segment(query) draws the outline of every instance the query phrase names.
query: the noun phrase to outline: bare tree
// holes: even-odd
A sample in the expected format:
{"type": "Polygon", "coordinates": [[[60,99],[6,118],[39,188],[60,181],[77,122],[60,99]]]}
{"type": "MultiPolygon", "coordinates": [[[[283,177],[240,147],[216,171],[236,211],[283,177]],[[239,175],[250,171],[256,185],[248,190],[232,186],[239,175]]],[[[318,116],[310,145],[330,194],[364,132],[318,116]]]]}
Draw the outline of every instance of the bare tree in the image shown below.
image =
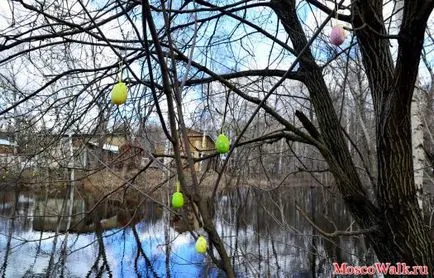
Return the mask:
{"type": "MultiPolygon", "coordinates": [[[[217,3],[201,0],[183,2],[169,1],[109,0],[103,3],[88,1],[39,1],[8,0],[8,15],[0,27],[0,64],[2,68],[17,62],[25,64],[31,80],[23,79],[5,90],[16,92],[16,99],[0,96],[2,103],[0,117],[12,118],[14,109],[31,110],[36,117],[43,117],[58,134],[74,130],[97,130],[110,129],[120,123],[137,124],[139,135],[149,121],[157,122],[172,145],[170,157],[176,162],[176,175],[187,198],[197,206],[210,241],[221,259],[215,258],[211,249],[208,253],[228,277],[236,277],[229,253],[213,220],[215,199],[228,165],[247,144],[256,147],[266,156],[272,151],[266,144],[279,144],[279,153],[296,155],[302,143],[309,146],[306,156],[315,160],[321,155],[334,179],[335,185],[365,238],[381,262],[404,262],[410,265],[427,265],[432,273],[434,257],[432,243],[418,203],[412,149],[411,106],[425,34],[429,29],[428,20],[434,6],[433,0],[402,0],[402,18],[397,33],[387,32],[391,19],[384,16],[386,1],[321,1],[272,0],[263,2],[245,1],[237,2],[225,1],[217,3]],[[231,121],[225,127],[232,136],[231,150],[217,173],[211,196],[205,196],[193,163],[212,157],[194,158],[191,154],[186,127],[192,126],[191,107],[199,104],[211,111],[214,104],[215,132],[222,130],[225,116],[231,121]],[[340,48],[329,46],[326,31],[332,17],[334,21],[345,22],[352,33],[351,41],[340,48]],[[111,104],[108,95],[121,69],[124,74],[121,79],[130,87],[126,105],[116,107],[111,104]],[[355,105],[363,133],[357,135],[349,105],[355,105]],[[375,126],[375,140],[367,127],[368,103],[372,103],[372,120],[375,126]],[[339,75],[333,71],[333,62],[342,55],[346,61],[339,75]],[[347,81],[353,66],[361,78],[347,81]],[[304,23],[306,10],[314,16],[314,23],[304,23]],[[348,82],[359,82],[358,87],[347,90],[348,82]],[[352,52],[356,48],[360,49],[360,58],[352,52]],[[392,53],[391,44],[397,46],[397,53],[392,53]],[[368,157],[361,153],[362,148],[368,150],[368,157]],[[283,149],[283,139],[288,142],[283,149]]],[[[266,173],[272,171],[269,164],[283,157],[271,157],[269,162],[261,156],[250,156],[262,162],[254,164],[266,173]]],[[[324,166],[324,162],[309,165],[298,159],[305,169],[324,166]]]]}

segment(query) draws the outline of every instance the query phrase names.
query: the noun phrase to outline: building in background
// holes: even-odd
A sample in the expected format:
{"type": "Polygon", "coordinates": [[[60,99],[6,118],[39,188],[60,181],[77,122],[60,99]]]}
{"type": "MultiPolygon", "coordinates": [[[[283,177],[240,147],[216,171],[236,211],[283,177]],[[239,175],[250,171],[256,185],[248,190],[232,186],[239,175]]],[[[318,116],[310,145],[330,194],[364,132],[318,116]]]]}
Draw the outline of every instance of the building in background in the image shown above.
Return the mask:
{"type": "Polygon", "coordinates": [[[0,166],[3,167],[13,167],[13,165],[18,165],[18,164],[20,160],[19,156],[16,151],[17,147],[17,145],[9,140],[0,138],[0,166]]]}

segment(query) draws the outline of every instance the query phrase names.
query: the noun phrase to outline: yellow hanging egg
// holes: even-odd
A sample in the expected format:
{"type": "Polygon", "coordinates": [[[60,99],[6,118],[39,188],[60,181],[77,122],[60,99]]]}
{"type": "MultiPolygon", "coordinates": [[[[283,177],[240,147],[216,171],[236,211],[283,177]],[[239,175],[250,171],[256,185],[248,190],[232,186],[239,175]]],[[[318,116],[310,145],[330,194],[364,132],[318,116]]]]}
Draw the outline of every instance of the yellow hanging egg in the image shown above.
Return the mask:
{"type": "Polygon", "coordinates": [[[217,138],[216,142],[215,143],[215,147],[217,152],[221,154],[224,154],[228,152],[230,148],[230,143],[228,138],[224,134],[220,134],[217,138]]]}
{"type": "Polygon", "coordinates": [[[206,253],[207,247],[208,246],[207,241],[204,236],[199,236],[196,242],[195,247],[195,248],[197,252],[202,254],[206,253]]]}
{"type": "Polygon", "coordinates": [[[175,192],[172,196],[172,207],[176,209],[183,207],[184,203],[184,197],[182,193],[180,192],[175,192]]]}
{"type": "Polygon", "coordinates": [[[128,89],[124,82],[117,82],[119,83],[115,84],[111,92],[111,100],[113,104],[119,105],[124,104],[127,98],[127,93],[128,89]]]}

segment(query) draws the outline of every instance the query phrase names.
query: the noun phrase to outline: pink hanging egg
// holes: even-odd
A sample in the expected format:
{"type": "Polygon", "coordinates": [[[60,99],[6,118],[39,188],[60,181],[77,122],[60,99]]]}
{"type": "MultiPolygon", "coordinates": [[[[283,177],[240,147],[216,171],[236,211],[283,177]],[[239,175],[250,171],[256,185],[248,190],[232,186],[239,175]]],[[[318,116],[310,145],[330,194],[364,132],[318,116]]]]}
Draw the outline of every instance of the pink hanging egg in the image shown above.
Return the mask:
{"type": "Polygon", "coordinates": [[[334,45],[338,46],[342,44],[345,41],[346,37],[346,33],[344,29],[339,25],[335,25],[332,29],[331,33],[330,34],[330,42],[334,45]]]}

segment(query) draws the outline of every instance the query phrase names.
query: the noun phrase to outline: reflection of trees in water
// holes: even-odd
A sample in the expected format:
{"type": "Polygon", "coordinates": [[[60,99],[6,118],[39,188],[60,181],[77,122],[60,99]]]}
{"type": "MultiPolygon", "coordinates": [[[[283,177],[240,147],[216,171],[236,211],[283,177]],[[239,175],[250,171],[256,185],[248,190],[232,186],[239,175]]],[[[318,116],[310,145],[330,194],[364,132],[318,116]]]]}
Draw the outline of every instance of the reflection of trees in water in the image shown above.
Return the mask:
{"type": "Polygon", "coordinates": [[[5,249],[5,253],[4,257],[3,262],[0,269],[0,274],[4,277],[6,276],[6,272],[10,249],[11,251],[11,245],[12,237],[14,233],[15,229],[16,213],[19,199],[18,198],[19,194],[15,194],[15,198],[14,198],[13,202],[9,203],[10,204],[12,209],[11,210],[10,214],[8,215],[11,220],[10,222],[8,231],[7,236],[7,241],[5,249]]]}
{"type": "MultiPolygon", "coordinates": [[[[134,262],[134,268],[139,277],[141,276],[138,267],[138,263],[140,256],[141,258],[142,256],[145,261],[147,267],[146,268],[146,273],[145,277],[148,277],[150,271],[151,274],[152,272],[153,277],[159,277],[155,270],[151,261],[144,251],[141,244],[137,230],[135,226],[132,226],[132,230],[137,247],[137,251],[134,262]]],[[[166,274],[171,272],[166,270],[166,274]]]]}
{"type": "MultiPolygon", "coordinates": [[[[165,217],[162,209],[151,202],[143,200],[140,204],[124,204],[112,200],[100,203],[90,214],[86,214],[98,201],[94,199],[81,200],[73,211],[76,217],[71,226],[78,222],[93,228],[84,233],[66,235],[62,230],[62,199],[55,200],[45,196],[33,196],[15,191],[0,193],[1,232],[6,240],[2,244],[6,252],[2,260],[2,273],[5,277],[10,253],[14,246],[13,241],[17,235],[31,231],[33,226],[40,231],[34,234],[32,241],[26,241],[25,236],[19,244],[33,246],[35,259],[22,267],[27,268],[27,277],[37,276],[38,260],[46,265],[44,272],[46,277],[72,277],[75,254],[82,252],[88,256],[78,259],[85,261],[88,268],[84,269],[83,275],[90,277],[106,276],[115,277],[120,267],[132,268],[136,277],[169,277],[180,254],[173,254],[172,242],[179,236],[172,229],[168,229],[170,222],[168,213],[165,217]],[[162,236],[158,244],[163,252],[156,254],[145,248],[146,240],[142,236],[145,232],[162,236]],[[115,220],[117,229],[106,231],[104,226],[113,216],[117,216],[115,220]],[[123,250],[121,254],[116,253],[116,262],[111,258],[116,247],[123,250]],[[88,240],[87,244],[79,244],[81,238],[88,240]],[[50,212],[49,204],[53,204],[54,210],[50,212]],[[56,229],[52,234],[44,231],[56,229]]],[[[325,232],[331,233],[336,230],[357,229],[351,226],[352,221],[344,206],[333,194],[318,187],[311,188],[293,187],[278,192],[249,189],[239,189],[225,194],[221,193],[215,215],[220,227],[220,235],[224,238],[237,272],[259,275],[261,277],[290,277],[295,273],[312,276],[330,274],[332,262],[354,262],[363,263],[367,259],[367,249],[361,237],[324,238],[296,211],[296,204],[325,232]],[[334,223],[329,219],[338,219],[334,223]]],[[[202,278],[217,272],[206,256],[198,262],[183,262],[195,269],[202,278]]]]}
{"type": "MultiPolygon", "coordinates": [[[[108,199],[99,203],[95,198],[91,197],[84,199],[78,199],[74,200],[74,204],[72,212],[72,222],[69,229],[70,232],[83,233],[94,232],[96,229],[95,221],[97,220],[103,229],[119,228],[127,225],[136,223],[142,219],[146,219],[149,221],[154,222],[160,218],[161,213],[161,209],[156,208],[151,202],[142,202],[139,207],[138,203],[124,202],[108,199]]],[[[59,231],[63,232],[66,230],[68,218],[65,213],[64,208],[64,199],[58,198],[45,198],[38,195],[35,199],[35,212],[33,218],[33,229],[39,231],[59,231]]]]}
{"type": "Polygon", "coordinates": [[[100,223],[96,218],[95,225],[96,226],[95,233],[97,238],[98,250],[98,254],[93,264],[86,277],[91,277],[92,274],[95,273],[95,277],[100,277],[104,274],[102,273],[107,273],[108,277],[112,277],[112,274],[107,259],[104,242],[103,239],[102,228],[100,223]],[[100,262],[101,260],[101,266],[100,264],[99,266],[100,262]]]}
{"type": "Polygon", "coordinates": [[[238,190],[229,195],[223,196],[217,209],[222,222],[227,223],[229,227],[234,227],[233,231],[227,231],[223,232],[229,239],[233,264],[245,272],[250,272],[254,271],[266,276],[274,274],[286,277],[295,271],[312,276],[330,273],[332,262],[354,262],[355,258],[357,263],[366,261],[369,254],[362,237],[340,237],[328,238],[320,235],[306,219],[297,212],[297,205],[325,232],[345,231],[349,229],[357,230],[343,203],[332,192],[326,191],[319,187],[293,187],[276,192],[250,189],[238,190]]]}
{"type": "Polygon", "coordinates": [[[0,217],[8,219],[14,218],[15,221],[13,223],[9,221],[0,221],[0,233],[7,233],[10,229],[9,225],[14,225],[14,234],[20,234],[27,231],[32,230],[32,223],[31,218],[27,217],[27,216],[32,214],[34,203],[34,201],[29,194],[24,194],[19,192],[19,187],[14,191],[0,191],[0,217]]]}
{"type": "Polygon", "coordinates": [[[44,270],[46,277],[70,277],[66,264],[68,256],[73,252],[74,247],[80,236],[79,234],[69,235],[71,231],[88,232],[82,236],[88,236],[91,231],[96,237],[91,243],[78,249],[87,249],[92,250],[97,248],[97,255],[93,264],[89,270],[89,274],[99,276],[103,273],[110,275],[110,265],[107,260],[103,238],[104,229],[111,228],[117,228],[130,225],[134,226],[139,220],[145,219],[149,223],[153,223],[159,219],[162,211],[150,202],[143,202],[138,206],[131,207],[131,204],[124,204],[111,200],[102,201],[88,215],[86,208],[92,208],[95,203],[94,199],[81,200],[77,199],[74,204],[73,215],[73,222],[69,232],[65,233],[67,215],[65,199],[57,198],[49,198],[48,193],[43,196],[20,192],[18,187],[16,191],[6,191],[0,192],[0,212],[1,218],[0,225],[1,233],[6,236],[6,243],[1,247],[7,251],[3,258],[4,262],[2,270],[2,274],[6,273],[9,251],[13,250],[14,244],[10,243],[14,240],[20,245],[37,243],[33,262],[25,267],[29,267],[24,275],[34,278],[36,274],[34,269],[37,259],[47,258],[48,262],[44,270]],[[39,238],[31,240],[25,239],[26,232],[36,234],[35,231],[39,231],[39,238]],[[40,247],[47,244],[51,246],[48,250],[40,247]],[[84,224],[88,226],[86,231],[82,230],[84,224]],[[114,215],[116,220],[110,222],[114,215]],[[45,232],[54,232],[54,236],[50,233],[45,232]],[[19,237],[23,233],[23,239],[19,237]]]}

